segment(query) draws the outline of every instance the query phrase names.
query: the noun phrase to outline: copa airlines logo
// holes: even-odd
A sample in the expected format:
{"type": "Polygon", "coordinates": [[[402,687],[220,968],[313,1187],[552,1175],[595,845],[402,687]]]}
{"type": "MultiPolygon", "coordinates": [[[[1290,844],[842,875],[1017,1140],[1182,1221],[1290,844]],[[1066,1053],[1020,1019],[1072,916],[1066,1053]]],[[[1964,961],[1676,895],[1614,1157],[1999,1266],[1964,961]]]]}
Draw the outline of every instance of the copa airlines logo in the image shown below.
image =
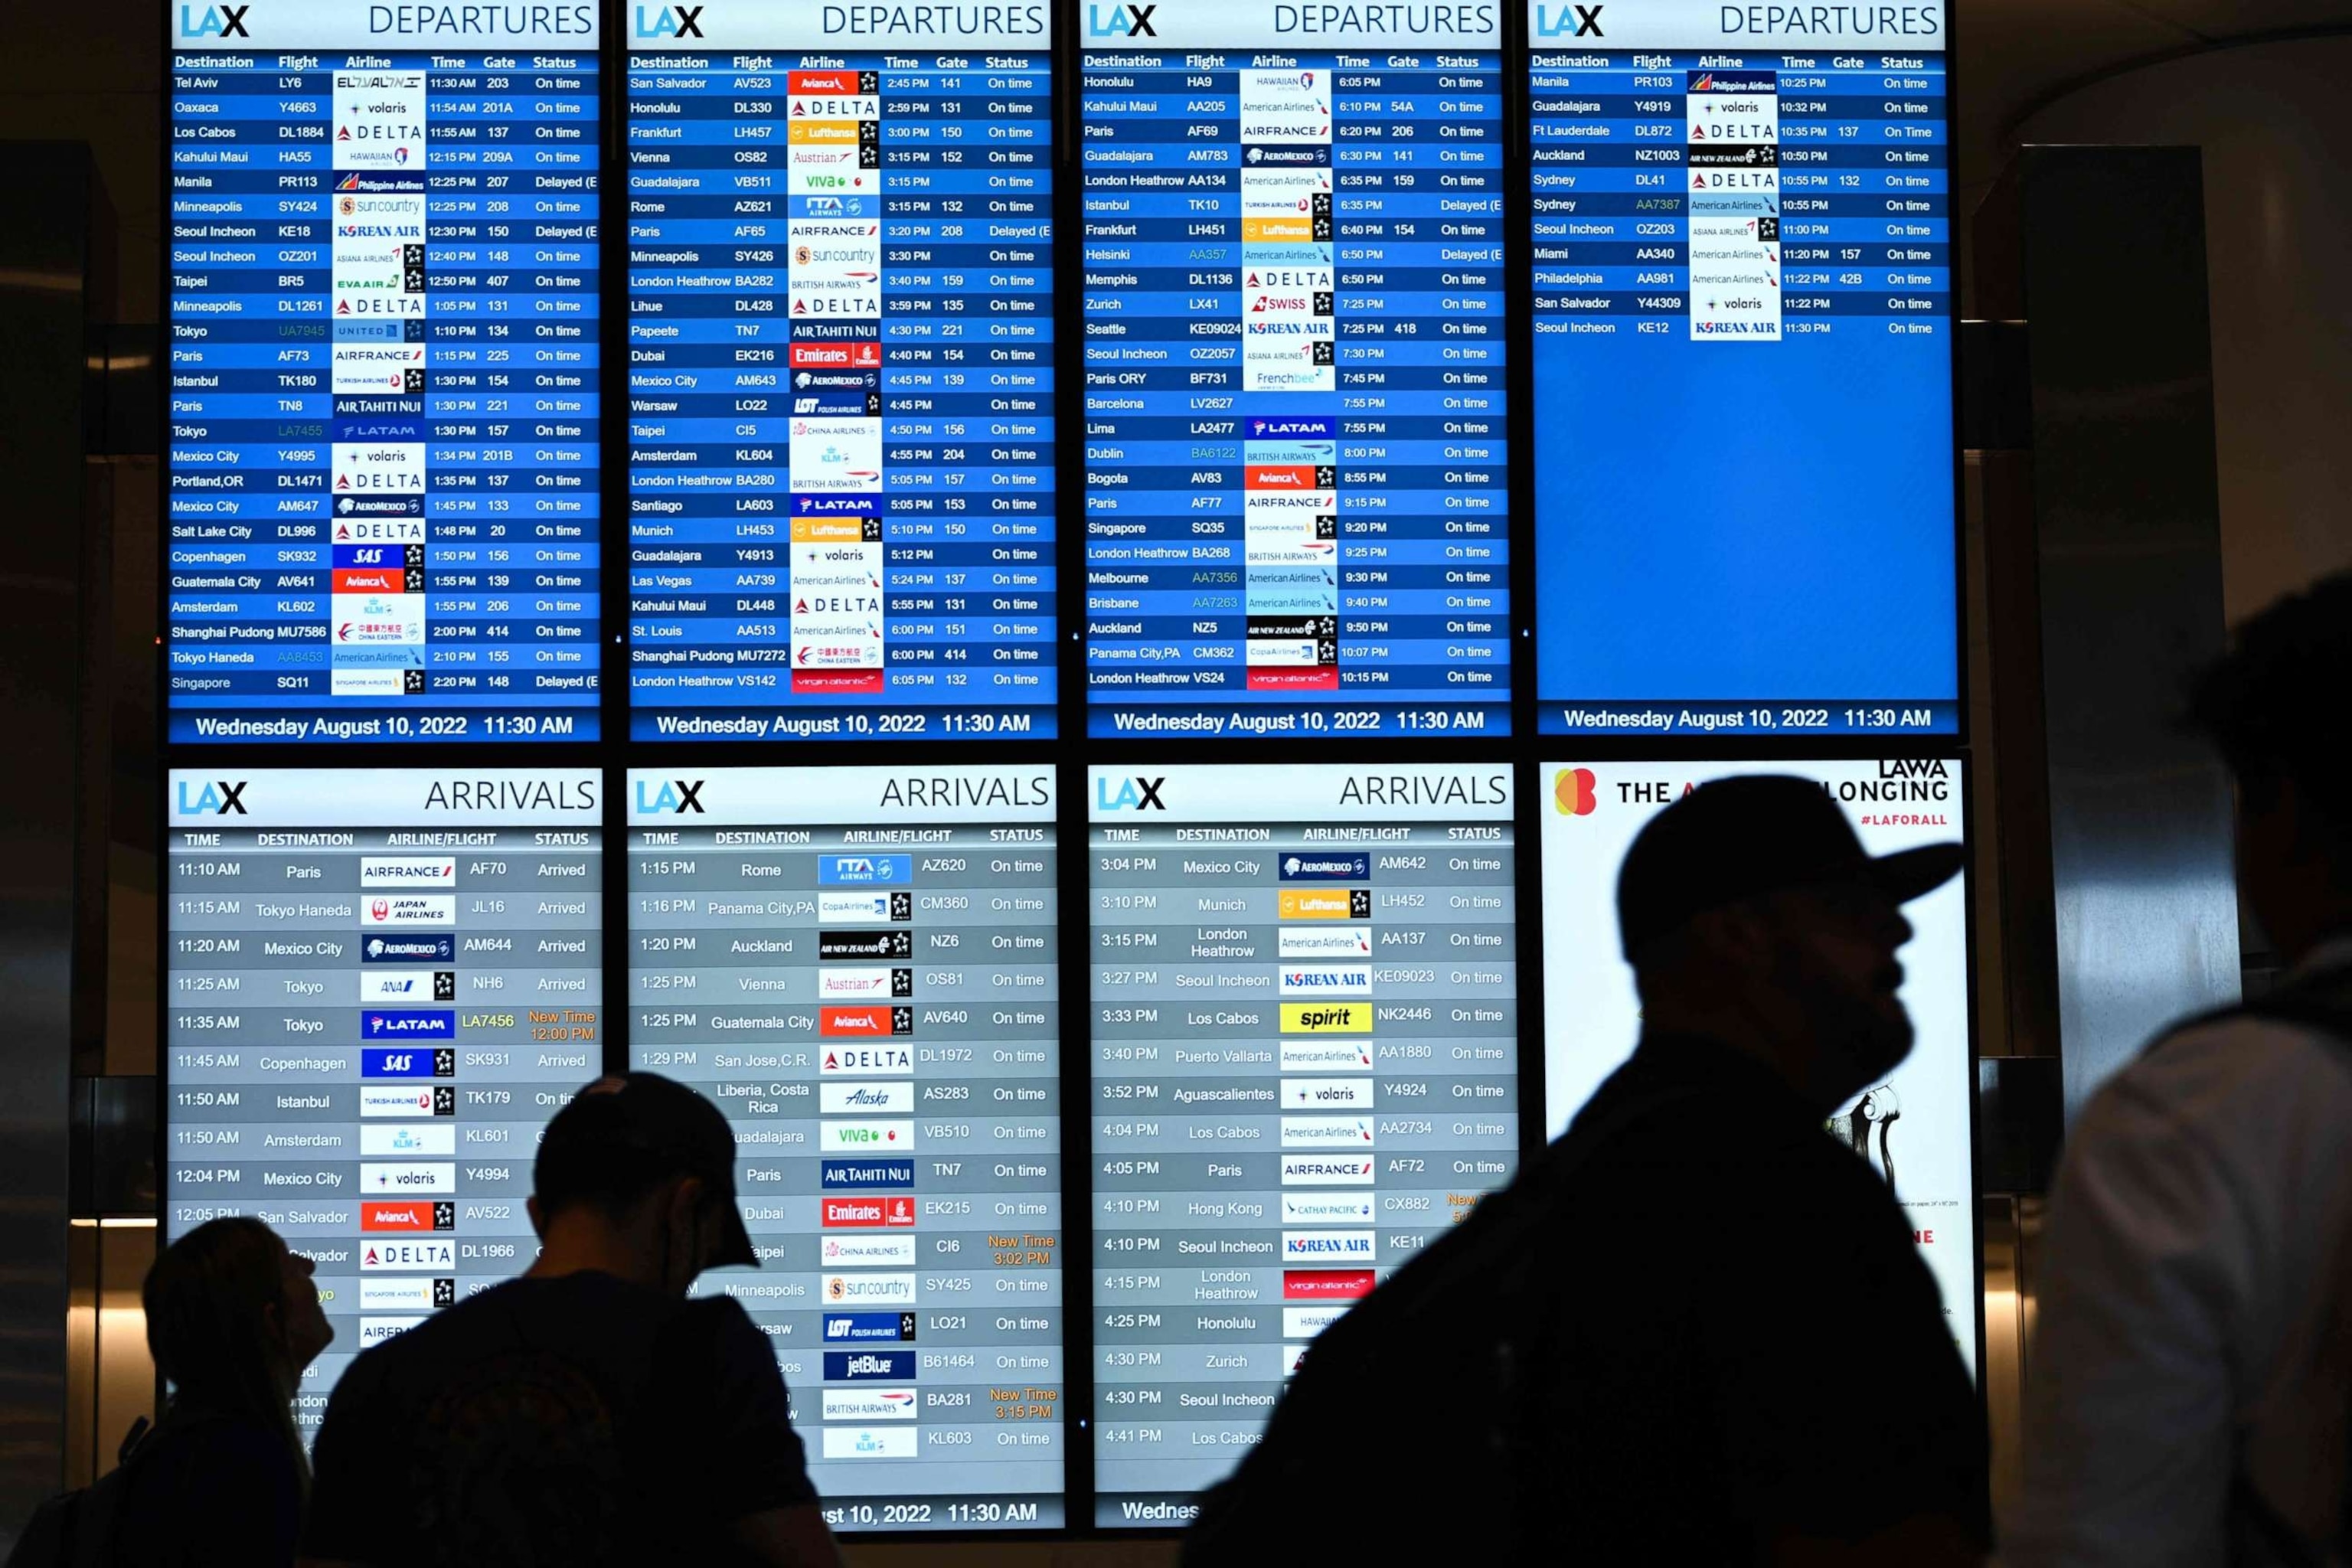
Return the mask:
{"type": "Polygon", "coordinates": [[[179,816],[215,815],[248,815],[240,796],[250,781],[217,781],[205,784],[192,791],[190,781],[181,780],[177,787],[177,805],[179,816]]]}
{"type": "Polygon", "coordinates": [[[1597,777],[1591,770],[1581,767],[1561,768],[1556,774],[1553,791],[1556,809],[1563,816],[1582,816],[1591,815],[1598,806],[1597,777]]]}
{"type": "Polygon", "coordinates": [[[1601,18],[1604,5],[1559,4],[1539,4],[1536,8],[1535,36],[1540,38],[1559,37],[1599,38],[1604,37],[1601,18]]]}
{"type": "Polygon", "coordinates": [[[635,783],[636,808],[641,815],[704,813],[705,809],[698,800],[698,793],[708,781],[670,780],[662,782],[656,789],[649,789],[649,781],[640,779],[635,783]]]}
{"type": "Polygon", "coordinates": [[[197,6],[184,5],[180,7],[180,37],[184,39],[207,39],[250,38],[244,18],[252,6],[248,5],[204,6],[199,16],[197,6]]]}
{"type": "Polygon", "coordinates": [[[1112,779],[1097,778],[1097,807],[1105,811],[1131,810],[1167,810],[1159,792],[1165,783],[1165,775],[1150,779],[1131,778],[1118,781],[1115,793],[1112,779]]]}
{"type": "Polygon", "coordinates": [[[1093,4],[1088,6],[1088,36],[1095,37],[1135,38],[1158,36],[1151,18],[1157,8],[1157,4],[1130,4],[1108,5],[1093,4]]]}
{"type": "Polygon", "coordinates": [[[704,5],[652,6],[640,5],[634,7],[634,33],[636,37],[648,40],[704,38],[699,21],[704,5]]]}

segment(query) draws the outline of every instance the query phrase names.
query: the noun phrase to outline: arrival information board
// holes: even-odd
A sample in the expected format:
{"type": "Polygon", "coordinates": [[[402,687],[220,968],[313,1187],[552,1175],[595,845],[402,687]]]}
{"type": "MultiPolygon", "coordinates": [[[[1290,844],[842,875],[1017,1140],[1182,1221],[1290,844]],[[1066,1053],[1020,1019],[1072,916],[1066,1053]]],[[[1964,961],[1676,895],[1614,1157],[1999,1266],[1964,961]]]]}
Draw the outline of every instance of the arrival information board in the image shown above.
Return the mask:
{"type": "Polygon", "coordinates": [[[1088,731],[1098,735],[1507,732],[1509,651],[1504,364],[1502,73],[1497,5],[1474,3],[1362,7],[1259,0],[1163,0],[1156,6],[1090,5],[1081,67],[1088,731]]]}
{"type": "Polygon", "coordinates": [[[602,1068],[601,777],[593,770],[171,773],[167,849],[164,1227],[170,1239],[219,1215],[257,1215],[311,1260],[334,1342],[305,1373],[296,1410],[307,1436],[323,1415],[328,1392],[356,1352],[529,1266],[538,1247],[524,1205],[544,1122],[602,1068]]]}
{"type": "Polygon", "coordinates": [[[828,1520],[844,1531],[1052,1527],[1064,1523],[1065,1455],[1055,775],[1044,767],[736,769],[685,777],[645,770],[630,774],[632,1063],[695,1084],[723,1107],[737,1129],[742,1211],[762,1269],[708,1277],[699,1288],[734,1294],[775,1343],[828,1520]]]}
{"type": "Polygon", "coordinates": [[[1089,811],[1097,1521],[1098,1527],[1166,1527],[1192,1518],[1198,1493],[1226,1475],[1254,1443],[1307,1343],[1376,1283],[1513,1175],[1519,1148],[1515,858],[1511,767],[1309,765],[1281,770],[1183,766],[1141,775],[1091,769],[1089,811]]]}
{"type": "Polygon", "coordinates": [[[355,0],[256,0],[247,5],[173,5],[165,637],[173,741],[593,740],[598,732],[599,525],[597,8],[590,4],[442,6],[366,5],[355,0]]]}
{"type": "Polygon", "coordinates": [[[1049,8],[1042,0],[984,5],[823,5],[793,0],[714,0],[698,7],[633,6],[628,96],[632,733],[639,738],[837,739],[1051,736],[1055,727],[1049,8]]]}
{"type": "Polygon", "coordinates": [[[1660,0],[1635,10],[1531,0],[1531,210],[1540,731],[1549,733],[1954,733],[1958,724],[1953,271],[1943,6],[1805,6],[1660,0]]]}

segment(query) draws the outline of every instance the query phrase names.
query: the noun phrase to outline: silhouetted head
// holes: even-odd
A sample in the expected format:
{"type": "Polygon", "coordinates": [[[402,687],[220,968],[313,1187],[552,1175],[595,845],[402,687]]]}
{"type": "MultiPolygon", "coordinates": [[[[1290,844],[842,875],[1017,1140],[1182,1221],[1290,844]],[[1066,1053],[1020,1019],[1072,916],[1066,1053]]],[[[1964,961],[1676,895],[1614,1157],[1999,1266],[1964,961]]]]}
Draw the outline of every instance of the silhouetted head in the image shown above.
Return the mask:
{"type": "Polygon", "coordinates": [[[657,1074],[636,1072],[596,1080],[583,1089],[551,1120],[537,1155],[530,1215],[543,1239],[556,1225],[587,1225],[600,1233],[605,1250],[630,1258],[640,1283],[682,1294],[706,1268],[758,1265],[736,1202],[734,1133],[719,1108],[690,1088],[657,1074]]]}
{"type": "Polygon", "coordinates": [[[173,1387],[174,1408],[244,1417],[280,1432],[307,1475],[289,1405],[302,1373],[332,1339],[308,1258],[294,1254],[273,1230],[257,1218],[222,1217],[201,1225],[165,1248],[152,1266],[142,1287],[147,1338],[157,1368],[173,1387]]]}
{"type": "Polygon", "coordinates": [[[1905,974],[1895,954],[1914,934],[1900,905],[1948,881],[1963,864],[1958,844],[1929,846],[1876,858],[1867,856],[1843,812],[1818,782],[1792,776],[1750,774],[1703,784],[1652,819],[1630,848],[1619,873],[1618,902],[1622,949],[1635,972],[1649,1033],[1705,1033],[1763,1058],[1825,1111],[1881,1078],[1909,1054],[1914,1029],[1897,993],[1905,974]]]}
{"type": "Polygon", "coordinates": [[[2189,703],[2190,722],[2215,743],[2237,778],[2239,884],[2249,906],[2283,956],[2292,963],[2331,936],[2352,932],[2352,772],[2344,761],[2352,698],[2352,572],[2327,577],[2306,593],[2283,599],[2238,627],[2231,651],[2198,679],[2189,703]]]}

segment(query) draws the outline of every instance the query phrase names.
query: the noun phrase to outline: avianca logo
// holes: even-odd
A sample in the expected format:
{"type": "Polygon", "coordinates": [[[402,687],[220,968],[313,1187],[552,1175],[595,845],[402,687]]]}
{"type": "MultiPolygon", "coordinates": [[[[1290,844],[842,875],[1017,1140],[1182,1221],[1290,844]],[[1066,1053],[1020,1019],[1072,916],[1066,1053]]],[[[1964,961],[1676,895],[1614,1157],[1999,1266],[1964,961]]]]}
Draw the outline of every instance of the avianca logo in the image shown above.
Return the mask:
{"type": "Polygon", "coordinates": [[[1157,5],[1126,4],[1105,6],[1096,3],[1088,7],[1088,36],[1097,37],[1158,37],[1150,18],[1157,8],[1157,5]]]}
{"type": "Polygon", "coordinates": [[[642,815],[706,813],[698,799],[698,792],[708,781],[664,781],[656,791],[649,792],[647,781],[640,779],[636,783],[636,809],[642,815]]]}
{"type": "Polygon", "coordinates": [[[1601,24],[1601,4],[1590,5],[1574,4],[1565,6],[1538,5],[1536,9],[1536,37],[1601,37],[1604,36],[1601,24]]]}
{"type": "Polygon", "coordinates": [[[698,19],[704,5],[651,7],[641,5],[635,8],[635,37],[646,39],[703,37],[698,19]]]}
{"type": "Polygon", "coordinates": [[[1591,815],[1597,807],[1597,778],[1591,770],[1580,767],[1562,768],[1556,775],[1554,788],[1556,808],[1562,816],[1580,816],[1591,815]]]}
{"type": "Polygon", "coordinates": [[[1117,794],[1113,793],[1110,780],[1102,777],[1097,780],[1097,805],[1104,811],[1130,810],[1166,810],[1158,792],[1164,784],[1164,776],[1150,779],[1134,778],[1118,781],[1117,794]]]}
{"type": "Polygon", "coordinates": [[[249,781],[207,783],[192,795],[190,781],[181,780],[177,789],[178,811],[182,816],[247,814],[240,797],[249,781]]]}
{"type": "Polygon", "coordinates": [[[210,38],[251,37],[243,19],[250,8],[249,5],[206,6],[200,20],[194,16],[194,7],[184,4],[181,7],[181,37],[190,38],[210,38]]]}

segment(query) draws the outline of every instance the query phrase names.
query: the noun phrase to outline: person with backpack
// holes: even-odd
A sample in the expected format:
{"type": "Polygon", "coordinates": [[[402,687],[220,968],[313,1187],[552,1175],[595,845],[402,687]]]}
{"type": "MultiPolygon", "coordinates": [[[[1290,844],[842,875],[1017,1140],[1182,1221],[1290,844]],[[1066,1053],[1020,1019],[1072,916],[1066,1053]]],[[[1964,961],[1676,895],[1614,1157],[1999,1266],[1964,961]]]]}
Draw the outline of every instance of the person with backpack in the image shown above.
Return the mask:
{"type": "Polygon", "coordinates": [[[2352,1413],[2352,775],[2345,760],[2352,659],[2352,574],[2342,574],[2252,618],[2193,689],[2189,717],[2216,745],[2236,777],[2239,899],[2289,966],[2283,983],[2247,1005],[2178,1025],[2096,1090],[2074,1121],[2050,1204],[2027,1398],[2021,1496],[2003,1518],[2003,1562],[2016,1568],[2054,1564],[2319,1563],[2352,1561],[2347,1430],[2352,1413]]]}
{"type": "Polygon", "coordinates": [[[1895,953],[1912,933],[1899,909],[1960,869],[1959,846],[1934,846],[1873,859],[1818,781],[1749,775],[1703,784],[1656,815],[1627,852],[1617,886],[1621,939],[1644,1007],[1639,1047],[1546,1152],[1314,1341],[1255,1449],[1203,1502],[1184,1550],[1186,1564],[1289,1563],[1372,1553],[1397,1562],[1887,1565],[1927,1568],[1978,1562],[1990,1542],[1980,1407],[1903,1213],[1881,1176],[1826,1131],[1828,1118],[1907,1056],[1913,1040],[1895,953]]]}
{"type": "Polygon", "coordinates": [[[541,1137],[528,1209],[542,1245],[527,1273],[457,1304],[356,1358],[334,1391],[320,1436],[303,1563],[394,1568],[493,1564],[505,1568],[635,1568],[646,1564],[836,1568],[839,1555],[817,1506],[774,1351],[733,1297],[689,1298],[689,1286],[705,1268],[758,1265],[736,1202],[734,1135],[719,1110],[688,1086],[642,1071],[589,1084],[555,1114],[541,1137]]]}

